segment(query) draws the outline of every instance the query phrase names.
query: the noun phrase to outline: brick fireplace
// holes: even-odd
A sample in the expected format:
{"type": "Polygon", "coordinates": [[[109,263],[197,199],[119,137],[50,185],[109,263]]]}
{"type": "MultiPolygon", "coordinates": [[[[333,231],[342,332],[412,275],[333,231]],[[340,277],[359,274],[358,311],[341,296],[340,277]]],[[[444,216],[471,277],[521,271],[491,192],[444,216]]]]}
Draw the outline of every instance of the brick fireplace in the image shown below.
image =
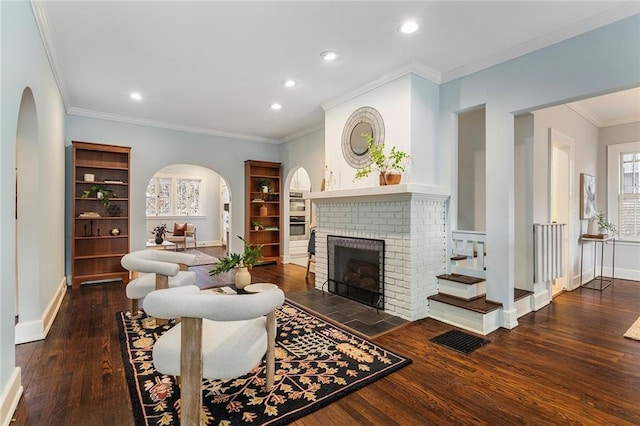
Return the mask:
{"type": "Polygon", "coordinates": [[[426,317],[428,313],[427,296],[437,293],[436,276],[446,271],[446,213],[448,196],[431,186],[415,184],[401,184],[392,186],[359,188],[310,193],[309,197],[316,205],[317,226],[316,231],[316,263],[315,288],[327,290],[328,272],[327,239],[328,235],[379,240],[384,240],[384,311],[408,320],[416,320],[426,317]]]}

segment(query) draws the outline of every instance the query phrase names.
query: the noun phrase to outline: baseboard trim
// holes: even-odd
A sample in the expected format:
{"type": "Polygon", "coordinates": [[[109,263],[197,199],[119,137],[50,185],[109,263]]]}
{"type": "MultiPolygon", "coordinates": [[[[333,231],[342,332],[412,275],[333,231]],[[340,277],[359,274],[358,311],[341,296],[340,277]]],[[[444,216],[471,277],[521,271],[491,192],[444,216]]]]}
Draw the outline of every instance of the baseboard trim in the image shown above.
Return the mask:
{"type": "Polygon", "coordinates": [[[16,409],[23,391],[23,387],[21,383],[21,371],[19,367],[15,367],[11,375],[0,396],[0,425],[7,426],[11,424],[13,415],[16,409]]]}
{"type": "Polygon", "coordinates": [[[21,344],[45,339],[53,323],[58,312],[67,288],[67,281],[65,275],[61,281],[51,301],[43,313],[41,319],[37,320],[23,322],[19,321],[15,327],[15,344],[21,344]]]}
{"type": "MultiPolygon", "coordinates": [[[[617,278],[638,281],[640,281],[640,270],[624,269],[616,267],[614,271],[615,273],[614,277],[617,278]]],[[[603,269],[604,276],[611,277],[612,275],[612,268],[605,266],[603,269]]],[[[599,268],[598,271],[599,273],[599,268]]]]}

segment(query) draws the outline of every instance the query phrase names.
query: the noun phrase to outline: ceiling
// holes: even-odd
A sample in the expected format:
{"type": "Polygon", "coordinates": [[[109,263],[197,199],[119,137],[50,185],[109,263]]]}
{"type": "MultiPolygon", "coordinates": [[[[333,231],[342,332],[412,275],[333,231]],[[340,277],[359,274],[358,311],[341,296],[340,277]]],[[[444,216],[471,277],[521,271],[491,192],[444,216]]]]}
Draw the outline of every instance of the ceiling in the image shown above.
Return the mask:
{"type": "MultiPolygon", "coordinates": [[[[34,12],[68,113],[265,142],[282,142],[323,127],[324,109],[410,71],[437,83],[449,81],[640,12],[639,1],[431,1],[409,2],[381,1],[304,2],[288,1],[203,1],[197,2],[33,1],[34,12]],[[413,19],[421,26],[414,34],[402,34],[397,28],[406,19],[413,19]],[[321,60],[320,53],[332,49],[340,55],[334,63],[321,60]],[[298,83],[292,88],[283,87],[282,81],[291,78],[298,83]],[[135,102],[129,97],[132,91],[140,92],[144,99],[135,102]],[[275,112],[268,107],[276,101],[283,107],[275,112]]],[[[612,107],[595,113],[607,121],[612,107]]],[[[584,109],[598,109],[597,104],[583,104],[584,109]]]]}

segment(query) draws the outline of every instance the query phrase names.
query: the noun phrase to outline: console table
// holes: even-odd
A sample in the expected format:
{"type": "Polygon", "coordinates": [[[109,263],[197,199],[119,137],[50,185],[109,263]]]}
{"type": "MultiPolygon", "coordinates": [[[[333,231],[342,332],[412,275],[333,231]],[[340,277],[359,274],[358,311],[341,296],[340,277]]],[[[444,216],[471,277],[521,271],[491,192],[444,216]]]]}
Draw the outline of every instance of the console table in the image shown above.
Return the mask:
{"type": "Polygon", "coordinates": [[[581,245],[581,253],[580,286],[586,288],[601,291],[605,289],[613,283],[615,272],[615,237],[594,238],[583,236],[580,237],[581,245]],[[594,278],[583,285],[583,255],[585,242],[594,242],[594,262],[593,266],[594,274],[594,278]],[[604,247],[605,242],[610,241],[612,242],[612,273],[610,279],[603,279],[603,273],[604,247]],[[600,276],[596,278],[596,264],[598,243],[600,243],[600,276]]]}

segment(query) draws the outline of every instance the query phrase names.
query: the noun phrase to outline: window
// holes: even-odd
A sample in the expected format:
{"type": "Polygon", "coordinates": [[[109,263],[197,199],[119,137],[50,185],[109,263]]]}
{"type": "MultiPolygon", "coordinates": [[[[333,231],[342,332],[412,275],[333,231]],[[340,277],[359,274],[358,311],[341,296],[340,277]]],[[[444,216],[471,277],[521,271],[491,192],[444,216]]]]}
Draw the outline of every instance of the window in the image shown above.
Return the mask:
{"type": "Polygon", "coordinates": [[[620,183],[618,212],[619,216],[618,224],[619,232],[619,237],[624,240],[640,240],[640,151],[636,152],[620,153],[620,183]]]}
{"type": "Polygon", "coordinates": [[[170,193],[171,183],[171,179],[167,178],[161,178],[153,177],[149,182],[146,193],[146,215],[149,216],[170,215],[171,211],[171,198],[170,193]]]}
{"type": "Polygon", "coordinates": [[[200,214],[200,185],[201,181],[196,179],[177,179],[177,190],[176,199],[177,203],[176,210],[177,215],[196,215],[200,214]]]}
{"type": "Polygon", "coordinates": [[[149,182],[146,193],[146,216],[194,216],[203,214],[201,206],[202,206],[201,194],[202,190],[202,179],[182,178],[174,176],[165,176],[161,177],[153,177],[149,182]]]}
{"type": "Polygon", "coordinates": [[[625,241],[640,242],[640,141],[626,143],[607,145],[607,217],[618,227],[618,239],[625,241]]]}

